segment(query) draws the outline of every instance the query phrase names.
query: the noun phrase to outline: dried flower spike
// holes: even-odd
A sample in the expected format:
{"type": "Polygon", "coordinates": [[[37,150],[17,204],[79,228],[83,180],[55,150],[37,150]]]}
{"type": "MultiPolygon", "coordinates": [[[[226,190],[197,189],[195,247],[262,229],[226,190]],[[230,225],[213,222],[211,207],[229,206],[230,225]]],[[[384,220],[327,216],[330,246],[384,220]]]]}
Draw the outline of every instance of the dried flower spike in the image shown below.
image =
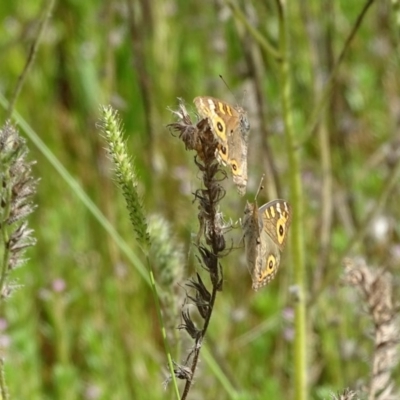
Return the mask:
{"type": "Polygon", "coordinates": [[[33,230],[28,228],[27,217],[32,213],[35,207],[31,199],[36,192],[38,180],[32,176],[32,165],[35,163],[26,161],[28,150],[24,140],[18,133],[15,127],[7,123],[0,131],[0,178],[1,182],[0,191],[0,208],[1,250],[3,266],[1,266],[0,289],[0,295],[2,299],[9,297],[19,285],[9,281],[8,276],[10,271],[20,266],[25,262],[24,255],[27,248],[34,245],[37,241],[33,237],[33,230]]]}
{"type": "Polygon", "coordinates": [[[393,278],[390,273],[382,269],[377,269],[367,266],[363,260],[354,260],[346,259],[345,262],[346,273],[345,280],[350,285],[358,287],[368,308],[368,312],[373,321],[374,335],[374,352],[372,362],[372,368],[370,382],[368,389],[368,398],[379,400],[394,400],[400,398],[400,393],[396,390],[392,376],[392,372],[399,362],[398,346],[400,333],[397,314],[393,302],[393,278]]]}
{"type": "Polygon", "coordinates": [[[186,286],[191,289],[186,295],[186,303],[190,302],[195,305],[198,312],[202,319],[198,326],[194,323],[188,308],[182,311],[183,322],[178,328],[186,331],[195,344],[189,352],[183,366],[174,371],[177,377],[186,380],[185,388],[180,399],[186,399],[189,393],[198,362],[203,341],[210,323],[217,293],[222,290],[223,275],[222,268],[219,261],[226,246],[225,242],[223,220],[222,214],[219,210],[219,204],[226,193],[219,182],[227,178],[226,173],[220,169],[219,161],[217,157],[219,144],[215,138],[208,118],[202,119],[195,124],[193,124],[184,104],[180,100],[179,109],[172,112],[179,118],[178,122],[169,125],[173,130],[179,133],[179,137],[185,144],[186,149],[193,150],[197,153],[193,160],[202,178],[203,187],[198,189],[193,193],[198,204],[199,211],[198,215],[200,228],[196,243],[199,253],[198,261],[208,275],[211,283],[211,288],[207,288],[205,283],[198,273],[195,278],[190,279],[186,286]]]}

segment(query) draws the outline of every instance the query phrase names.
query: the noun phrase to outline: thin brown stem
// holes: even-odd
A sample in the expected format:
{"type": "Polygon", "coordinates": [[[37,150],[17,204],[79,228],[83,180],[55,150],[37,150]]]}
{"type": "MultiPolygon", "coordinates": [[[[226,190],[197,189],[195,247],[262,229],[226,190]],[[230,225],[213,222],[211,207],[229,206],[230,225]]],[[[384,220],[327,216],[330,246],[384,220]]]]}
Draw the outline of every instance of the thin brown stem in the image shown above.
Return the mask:
{"type": "MultiPolygon", "coordinates": [[[[148,156],[145,158],[150,161],[154,159],[153,155],[154,137],[154,130],[152,122],[154,120],[154,116],[152,104],[152,88],[151,79],[146,68],[146,61],[149,57],[146,57],[145,40],[145,33],[150,30],[151,24],[149,20],[151,17],[151,2],[138,1],[135,5],[133,0],[127,0],[129,21],[131,34],[132,54],[132,60],[134,68],[135,68],[144,109],[143,116],[145,120],[146,129],[148,140],[148,156]],[[136,10],[140,5],[141,9],[141,16],[137,15],[136,10]]],[[[150,165],[151,169],[154,166],[150,165]]]]}
{"type": "MultiPolygon", "coordinates": [[[[372,223],[377,215],[381,212],[387,201],[389,196],[395,188],[400,178],[400,157],[387,178],[383,189],[375,205],[367,215],[362,222],[359,229],[355,233],[353,237],[349,240],[346,247],[332,263],[334,266],[339,264],[342,259],[347,255],[348,255],[355,245],[361,241],[365,236],[371,223],[372,223]]],[[[332,278],[337,272],[337,268],[330,268],[323,281],[320,287],[318,287],[312,297],[310,304],[316,304],[315,300],[319,295],[329,284],[332,278]]]]}
{"type": "Polygon", "coordinates": [[[310,122],[306,130],[306,134],[305,138],[300,145],[303,145],[312,138],[314,132],[320,120],[322,111],[325,107],[330,97],[339,68],[347,55],[347,53],[356,34],[360,28],[364,18],[368,10],[375,0],[367,0],[358,16],[348,37],[347,38],[339,55],[335,62],[320,99],[317,102],[310,119],[310,122]]]}
{"type": "MultiPolygon", "coordinates": [[[[210,311],[205,321],[200,338],[196,340],[194,354],[192,362],[190,368],[193,376],[194,376],[197,366],[200,354],[200,351],[202,346],[202,342],[206,334],[211,318],[216,298],[217,292],[218,291],[216,287],[213,286],[211,299],[210,304],[210,311]]],[[[191,380],[186,380],[185,386],[180,400],[185,400],[187,397],[191,387],[193,379],[189,379],[191,380]]]]}
{"type": "Polygon", "coordinates": [[[13,93],[11,96],[6,115],[6,120],[10,119],[12,115],[16,101],[22,89],[24,83],[27,77],[31,67],[36,57],[37,51],[43,34],[47,25],[47,23],[51,17],[55,2],[55,0],[49,0],[45,9],[44,14],[39,25],[38,33],[34,41],[31,46],[26,63],[22,72],[18,79],[17,85],[16,85],[13,93]]]}
{"type": "MultiPolygon", "coordinates": [[[[266,98],[263,89],[263,82],[265,77],[264,73],[265,69],[260,48],[255,42],[247,40],[248,35],[244,35],[242,39],[243,43],[243,49],[249,70],[249,74],[254,80],[253,86],[257,104],[256,112],[258,117],[261,141],[260,145],[262,150],[262,162],[265,166],[264,171],[266,178],[267,190],[270,198],[277,198],[281,192],[280,187],[280,183],[274,155],[269,143],[271,133],[268,128],[268,122],[266,98]]],[[[247,11],[248,17],[250,21],[255,11],[252,4],[247,4],[247,11]]]]}
{"type": "Polygon", "coordinates": [[[182,311],[183,324],[181,324],[180,329],[185,329],[194,341],[194,345],[187,357],[183,366],[178,366],[175,372],[179,378],[186,380],[181,399],[183,400],[187,398],[192,385],[202,347],[203,341],[210,323],[218,291],[222,291],[222,268],[219,261],[225,248],[225,241],[223,233],[222,219],[217,206],[226,193],[220,184],[220,173],[227,177],[220,169],[215,156],[217,144],[207,118],[199,121],[196,125],[192,124],[190,117],[182,102],[179,110],[174,112],[179,117],[180,121],[169,126],[180,134],[180,138],[184,141],[186,148],[197,152],[195,163],[201,172],[204,189],[198,189],[195,193],[195,199],[199,204],[199,211],[200,231],[198,237],[199,262],[208,273],[213,288],[209,291],[199,275],[188,282],[187,286],[194,290],[195,295],[187,294],[187,300],[195,304],[200,315],[203,319],[202,329],[197,328],[188,311],[182,311]],[[205,244],[199,242],[203,236],[205,244]]]}
{"type": "MultiPolygon", "coordinates": [[[[324,109],[321,113],[322,117],[317,127],[317,132],[318,146],[321,169],[321,176],[320,205],[321,203],[319,234],[319,252],[317,265],[314,272],[314,278],[311,283],[316,286],[320,285],[321,280],[324,275],[329,260],[331,237],[333,214],[333,197],[332,190],[333,182],[330,138],[329,136],[330,132],[329,115],[324,109]]],[[[320,48],[329,50],[330,46],[329,36],[330,26],[332,18],[332,11],[330,2],[325,1],[320,3],[322,8],[317,11],[323,15],[330,15],[325,20],[323,35],[320,30],[312,26],[311,12],[308,2],[301,2],[301,12],[310,45],[310,58],[313,78],[314,99],[319,99],[322,95],[325,76],[328,74],[330,55],[321,53],[320,48]],[[329,10],[325,9],[329,6],[329,10]]],[[[318,106],[314,102],[313,107],[318,106]]]]}

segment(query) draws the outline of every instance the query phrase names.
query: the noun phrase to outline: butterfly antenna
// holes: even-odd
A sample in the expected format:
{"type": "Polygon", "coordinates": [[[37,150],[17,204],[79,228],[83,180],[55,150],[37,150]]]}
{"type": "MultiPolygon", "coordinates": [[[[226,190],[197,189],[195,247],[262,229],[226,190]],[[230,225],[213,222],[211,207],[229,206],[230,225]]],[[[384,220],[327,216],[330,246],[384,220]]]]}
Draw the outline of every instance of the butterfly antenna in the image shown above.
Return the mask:
{"type": "MultiPolygon", "coordinates": [[[[228,90],[232,95],[235,99],[236,101],[236,97],[230,88],[225,80],[221,74],[219,74],[220,79],[221,79],[227,88],[228,90]]],[[[245,99],[247,94],[247,90],[244,90],[243,92],[242,103],[241,101],[240,105],[244,104],[245,99]]],[[[236,104],[239,105],[239,104],[240,103],[236,104]]]]}
{"type": "Polygon", "coordinates": [[[264,189],[264,186],[262,185],[263,183],[264,177],[265,179],[265,174],[263,174],[261,178],[259,186],[255,196],[255,201],[256,201],[258,196],[260,192],[260,191],[264,189]]]}
{"type": "Polygon", "coordinates": [[[230,93],[232,94],[233,98],[237,99],[236,98],[234,94],[225,80],[221,74],[219,74],[219,77],[225,85],[230,93]]]}

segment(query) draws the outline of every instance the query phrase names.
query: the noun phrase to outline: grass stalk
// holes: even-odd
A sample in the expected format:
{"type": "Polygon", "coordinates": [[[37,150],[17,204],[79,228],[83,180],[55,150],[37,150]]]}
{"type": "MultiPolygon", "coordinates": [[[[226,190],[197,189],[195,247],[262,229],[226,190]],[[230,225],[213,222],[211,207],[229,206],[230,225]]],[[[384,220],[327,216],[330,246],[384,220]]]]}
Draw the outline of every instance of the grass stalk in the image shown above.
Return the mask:
{"type": "Polygon", "coordinates": [[[180,399],[180,395],[176,377],[174,373],[174,366],[173,362],[171,348],[168,339],[163,317],[161,311],[161,305],[156,283],[154,277],[153,269],[150,260],[147,256],[147,262],[149,271],[152,290],[156,310],[158,319],[160,324],[162,337],[164,346],[166,353],[168,365],[170,371],[171,377],[173,384],[173,388],[175,395],[178,400],[180,399]]]}
{"type": "Polygon", "coordinates": [[[282,55],[272,44],[268,42],[264,35],[263,35],[256,29],[254,27],[248,20],[246,16],[237,5],[233,0],[226,0],[227,5],[230,7],[236,19],[241,22],[252,37],[259,45],[263,50],[266,54],[272,56],[273,59],[277,61],[281,61],[282,55]]]}
{"type": "Polygon", "coordinates": [[[289,51],[288,22],[287,6],[285,2],[281,2],[279,10],[280,42],[280,52],[282,55],[282,60],[280,64],[280,74],[282,87],[281,94],[281,99],[285,131],[286,145],[288,157],[290,174],[289,181],[293,211],[291,230],[292,258],[293,262],[295,284],[297,288],[298,297],[295,307],[295,337],[294,344],[295,382],[294,386],[295,398],[298,400],[307,400],[307,355],[306,351],[307,347],[306,334],[306,283],[304,255],[303,206],[303,199],[299,153],[296,149],[293,124],[293,114],[291,106],[291,77],[289,51]]]}
{"type": "Polygon", "coordinates": [[[10,100],[7,111],[6,120],[10,119],[12,115],[14,107],[20,92],[21,92],[23,85],[36,56],[38,47],[48,22],[50,19],[55,2],[55,0],[49,0],[45,9],[44,14],[40,22],[38,32],[33,43],[32,43],[24,69],[19,77],[10,100]]]}
{"type": "MultiPolygon", "coordinates": [[[[361,223],[359,228],[349,240],[346,246],[332,262],[334,266],[338,265],[343,258],[349,254],[356,244],[360,243],[360,241],[364,239],[371,225],[375,219],[382,211],[388,200],[390,195],[394,192],[400,178],[400,159],[398,159],[386,179],[386,180],[373,208],[366,215],[361,223]]],[[[337,274],[337,268],[330,268],[324,278],[320,286],[316,290],[311,297],[315,300],[329,285],[333,278],[333,276],[337,274]]]]}
{"type": "Polygon", "coordinates": [[[366,15],[368,10],[374,2],[376,0],[367,0],[364,5],[349,35],[346,40],[340,53],[334,65],[327,81],[320,97],[319,101],[317,101],[312,113],[309,124],[305,131],[305,139],[301,140],[303,145],[312,138],[312,136],[320,120],[322,112],[331,97],[333,86],[340,67],[342,64],[349,50],[355,36],[362,24],[363,20],[366,15]]]}

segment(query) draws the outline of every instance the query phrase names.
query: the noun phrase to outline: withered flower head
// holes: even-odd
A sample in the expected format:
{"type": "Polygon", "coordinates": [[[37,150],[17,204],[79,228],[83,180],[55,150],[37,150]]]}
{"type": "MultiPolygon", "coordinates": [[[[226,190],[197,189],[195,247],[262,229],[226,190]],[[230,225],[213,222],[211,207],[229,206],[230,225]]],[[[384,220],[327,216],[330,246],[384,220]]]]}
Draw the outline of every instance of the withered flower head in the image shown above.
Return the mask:
{"type": "Polygon", "coordinates": [[[2,232],[1,238],[2,256],[2,271],[0,279],[0,295],[2,299],[8,297],[18,285],[11,283],[8,279],[9,272],[25,263],[24,254],[27,248],[34,245],[36,241],[32,235],[34,230],[28,228],[27,217],[32,213],[35,207],[31,199],[36,192],[38,180],[33,177],[32,172],[32,166],[35,162],[28,162],[27,159],[28,150],[24,139],[19,134],[15,127],[8,123],[0,130],[0,177],[1,181],[0,194],[0,228],[2,232]]]}

